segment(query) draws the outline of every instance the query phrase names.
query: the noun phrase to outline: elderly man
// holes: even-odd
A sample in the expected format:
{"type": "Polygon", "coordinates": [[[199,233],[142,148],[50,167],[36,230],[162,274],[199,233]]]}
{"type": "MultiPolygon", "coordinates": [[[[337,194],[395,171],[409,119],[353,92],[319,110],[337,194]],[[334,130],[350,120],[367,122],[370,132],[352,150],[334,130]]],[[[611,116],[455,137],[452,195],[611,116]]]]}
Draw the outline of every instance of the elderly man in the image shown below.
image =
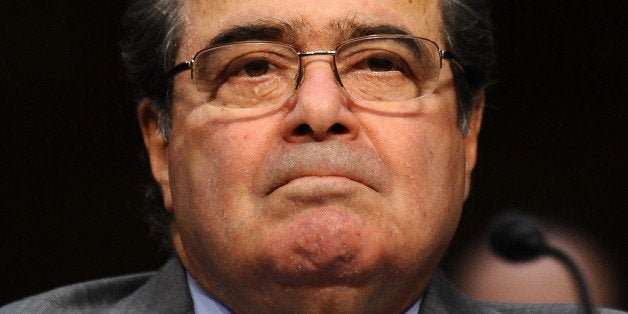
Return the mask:
{"type": "Polygon", "coordinates": [[[488,12],[481,1],[449,1],[343,0],[325,2],[304,0],[138,0],[131,4],[126,17],[127,36],[123,43],[123,54],[139,100],[139,120],[154,177],[159,187],[151,220],[155,229],[163,233],[176,254],[159,272],[103,280],[67,287],[8,306],[4,312],[35,310],[52,311],[202,313],[337,312],[357,313],[538,311],[566,311],[576,307],[526,306],[487,304],[474,301],[456,292],[436,269],[456,229],[475,161],[486,86],[494,59],[488,12]]]}

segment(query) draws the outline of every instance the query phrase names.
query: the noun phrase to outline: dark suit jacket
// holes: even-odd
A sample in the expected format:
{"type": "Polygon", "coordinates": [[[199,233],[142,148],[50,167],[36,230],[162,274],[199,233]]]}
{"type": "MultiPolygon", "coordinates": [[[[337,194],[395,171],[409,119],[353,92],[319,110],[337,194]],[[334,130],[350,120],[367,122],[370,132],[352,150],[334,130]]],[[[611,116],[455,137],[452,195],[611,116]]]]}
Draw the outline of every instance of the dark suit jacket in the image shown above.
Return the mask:
{"type": "MultiPolygon", "coordinates": [[[[60,288],[16,302],[0,308],[0,313],[164,313],[194,313],[193,304],[187,283],[184,269],[177,258],[172,258],[157,272],[132,275],[105,279],[82,283],[60,288]]],[[[531,305],[481,302],[470,298],[457,291],[440,271],[434,275],[423,296],[420,313],[580,313],[578,307],[571,305],[531,305]]],[[[622,313],[604,309],[603,313],[622,313]]]]}

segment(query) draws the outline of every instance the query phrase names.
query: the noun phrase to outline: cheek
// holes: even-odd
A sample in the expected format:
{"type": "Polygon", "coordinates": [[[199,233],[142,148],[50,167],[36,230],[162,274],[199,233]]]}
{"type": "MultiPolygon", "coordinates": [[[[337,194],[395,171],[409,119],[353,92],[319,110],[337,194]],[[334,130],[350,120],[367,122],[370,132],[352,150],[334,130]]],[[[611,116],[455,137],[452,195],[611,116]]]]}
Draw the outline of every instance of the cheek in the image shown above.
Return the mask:
{"type": "Polygon", "coordinates": [[[362,115],[361,120],[363,125],[373,127],[365,127],[368,137],[395,177],[395,181],[401,184],[394,189],[412,191],[410,199],[417,197],[416,191],[426,191],[439,189],[443,191],[457,191],[464,181],[464,139],[456,123],[456,112],[445,106],[426,106],[424,110],[416,115],[400,117],[382,117],[375,115],[362,115]]]}
{"type": "Polygon", "coordinates": [[[455,230],[464,198],[464,180],[465,176],[463,137],[456,124],[455,110],[432,108],[415,116],[405,117],[387,117],[383,120],[375,116],[364,117],[363,123],[376,126],[369,137],[393,174],[395,185],[389,190],[391,202],[396,208],[391,209],[403,234],[412,235],[405,244],[409,247],[419,247],[438,252],[440,247],[445,247],[455,230]]]}
{"type": "MultiPolygon", "coordinates": [[[[216,119],[218,107],[201,106],[188,112],[178,112],[174,122],[174,128],[169,149],[170,173],[175,215],[176,219],[185,219],[189,225],[197,225],[201,222],[210,222],[214,225],[232,226],[245,219],[254,201],[250,193],[252,181],[266,153],[275,124],[270,116],[251,121],[237,120],[216,119]]],[[[207,225],[199,230],[208,230],[207,225]]]]}

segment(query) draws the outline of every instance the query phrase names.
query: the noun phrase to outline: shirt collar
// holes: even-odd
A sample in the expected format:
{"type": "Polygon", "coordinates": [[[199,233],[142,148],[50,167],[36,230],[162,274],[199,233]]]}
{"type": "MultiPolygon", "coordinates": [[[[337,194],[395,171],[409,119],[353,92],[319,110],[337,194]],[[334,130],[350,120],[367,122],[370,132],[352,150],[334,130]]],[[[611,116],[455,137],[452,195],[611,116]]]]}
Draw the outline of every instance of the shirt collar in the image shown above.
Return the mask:
{"type": "Polygon", "coordinates": [[[193,278],[188,272],[186,272],[188,285],[191,295],[194,307],[195,314],[230,314],[231,312],[226,307],[216,300],[205,291],[193,278]]]}

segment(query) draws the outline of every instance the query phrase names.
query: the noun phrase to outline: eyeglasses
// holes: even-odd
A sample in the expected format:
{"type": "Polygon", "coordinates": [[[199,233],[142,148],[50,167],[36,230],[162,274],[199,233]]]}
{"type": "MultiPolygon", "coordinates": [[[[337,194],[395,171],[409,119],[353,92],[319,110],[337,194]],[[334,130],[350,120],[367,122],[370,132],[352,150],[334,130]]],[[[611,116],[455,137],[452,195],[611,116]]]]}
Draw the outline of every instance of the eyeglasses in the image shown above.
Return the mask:
{"type": "Polygon", "coordinates": [[[359,101],[371,103],[375,106],[388,106],[384,103],[404,102],[424,96],[434,91],[437,86],[443,59],[454,60],[458,66],[457,59],[452,53],[440,49],[436,43],[428,39],[404,35],[374,35],[351,39],[340,44],[335,50],[300,52],[290,45],[276,42],[258,41],[249,41],[226,44],[205,49],[198,52],[192,60],[180,63],[166,73],[170,77],[191,69],[191,77],[202,102],[225,108],[256,108],[273,106],[284,103],[297,89],[303,75],[300,58],[317,55],[331,55],[337,80],[350,96],[359,101]]]}

